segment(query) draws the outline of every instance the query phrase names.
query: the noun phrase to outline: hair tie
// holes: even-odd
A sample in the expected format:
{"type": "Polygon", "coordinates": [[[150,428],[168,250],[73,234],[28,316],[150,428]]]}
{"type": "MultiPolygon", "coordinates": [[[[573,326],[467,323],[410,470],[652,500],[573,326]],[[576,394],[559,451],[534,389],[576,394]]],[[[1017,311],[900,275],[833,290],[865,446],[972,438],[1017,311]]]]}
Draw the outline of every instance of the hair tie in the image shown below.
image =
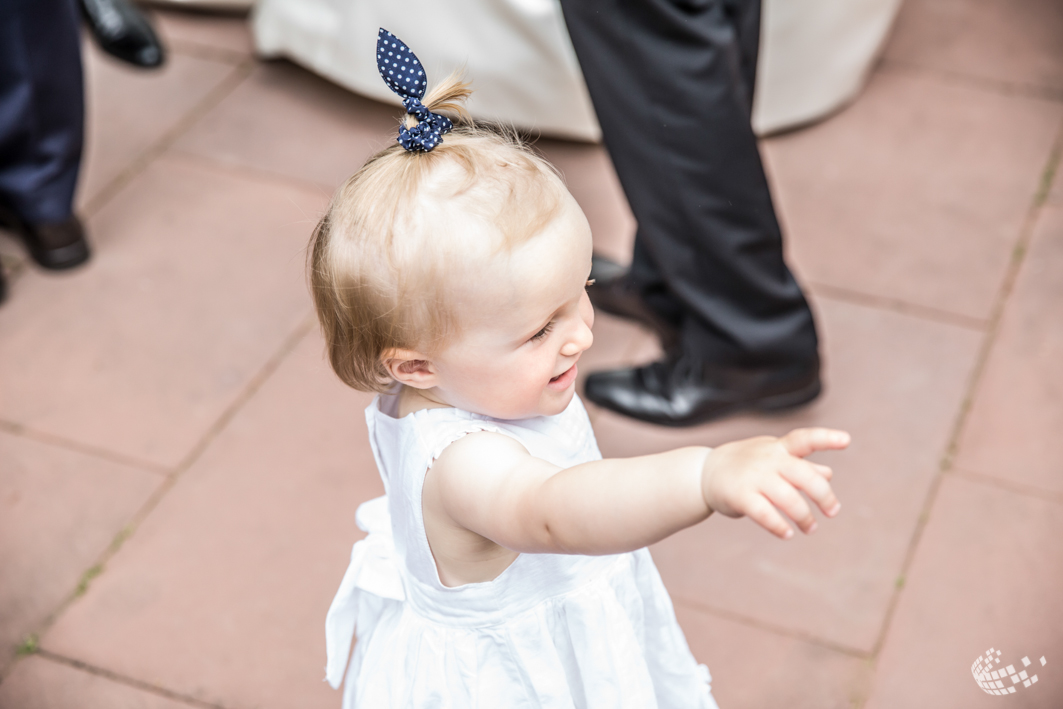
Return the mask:
{"type": "Polygon", "coordinates": [[[430,151],[442,141],[442,134],[452,131],[453,123],[449,118],[429,111],[420,100],[426,93],[427,79],[422,65],[410,48],[390,32],[380,27],[378,34],[377,51],[377,64],[379,73],[389,88],[401,97],[407,113],[415,117],[419,123],[411,129],[401,124],[397,140],[408,152],[430,151]]]}

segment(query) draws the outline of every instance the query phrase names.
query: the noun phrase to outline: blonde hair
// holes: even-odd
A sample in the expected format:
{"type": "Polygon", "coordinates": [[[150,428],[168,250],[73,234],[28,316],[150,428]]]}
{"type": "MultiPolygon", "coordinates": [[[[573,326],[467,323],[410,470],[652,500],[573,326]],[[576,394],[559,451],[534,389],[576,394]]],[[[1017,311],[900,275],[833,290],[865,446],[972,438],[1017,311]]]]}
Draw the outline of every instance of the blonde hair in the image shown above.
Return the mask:
{"type": "MultiPolygon", "coordinates": [[[[429,93],[423,102],[433,113],[450,113],[456,127],[431,152],[409,152],[396,143],[372,156],[338,191],[313,233],[308,256],[309,281],[332,368],[344,383],[363,391],[386,391],[393,384],[382,359],[392,347],[432,353],[445,346],[462,328],[448,280],[467,275],[474,255],[511,249],[542,230],[556,216],[566,190],[556,171],[512,132],[473,123],[462,105],[472,90],[454,74],[429,93]],[[448,220],[456,212],[486,226],[495,236],[493,244],[459,243],[448,220]]],[[[417,120],[408,115],[403,119],[410,128],[417,120]]]]}

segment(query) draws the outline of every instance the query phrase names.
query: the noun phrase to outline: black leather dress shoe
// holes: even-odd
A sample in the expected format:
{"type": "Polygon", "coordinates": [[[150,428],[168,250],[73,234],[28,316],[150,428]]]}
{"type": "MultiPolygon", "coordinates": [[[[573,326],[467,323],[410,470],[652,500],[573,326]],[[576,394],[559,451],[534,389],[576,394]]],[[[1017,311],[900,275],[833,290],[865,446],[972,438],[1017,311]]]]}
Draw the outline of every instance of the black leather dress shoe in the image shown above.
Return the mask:
{"type": "Polygon", "coordinates": [[[590,277],[594,280],[594,284],[588,288],[588,293],[593,306],[598,310],[638,322],[652,330],[659,337],[663,350],[670,351],[678,343],[679,331],[647,305],[630,279],[625,267],[593,254],[590,277]]]}
{"type": "Polygon", "coordinates": [[[788,366],[751,368],[723,367],[695,362],[685,356],[652,363],[642,367],[593,373],[586,380],[585,392],[588,399],[598,405],[629,417],[655,424],[669,426],[690,426],[742,411],[778,411],[798,406],[814,400],[821,391],[818,360],[788,366]]]}
{"type": "Polygon", "coordinates": [[[157,35],[141,12],[127,0],[80,0],[82,14],[99,46],[107,53],[122,61],[143,68],[161,67],[165,59],[165,50],[157,35]]]}
{"type": "Polygon", "coordinates": [[[0,204],[0,226],[14,231],[21,237],[34,261],[44,268],[52,270],[64,270],[80,265],[89,259],[90,252],[83,227],[79,219],[72,215],[65,222],[33,224],[24,221],[9,209],[0,204]]]}
{"type": "Polygon", "coordinates": [[[80,265],[89,259],[90,253],[82,224],[78,218],[73,215],[63,222],[28,225],[22,235],[32,257],[37,264],[50,270],[64,270],[80,265]]]}

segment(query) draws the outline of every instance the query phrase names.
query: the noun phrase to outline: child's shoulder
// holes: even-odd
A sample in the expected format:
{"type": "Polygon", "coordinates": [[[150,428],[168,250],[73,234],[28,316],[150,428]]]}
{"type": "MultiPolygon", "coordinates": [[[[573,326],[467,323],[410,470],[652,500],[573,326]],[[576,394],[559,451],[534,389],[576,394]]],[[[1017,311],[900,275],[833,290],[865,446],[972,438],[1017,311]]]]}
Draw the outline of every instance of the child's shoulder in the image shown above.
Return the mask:
{"type": "Polygon", "coordinates": [[[457,408],[446,406],[411,406],[404,402],[400,393],[379,394],[366,411],[372,427],[388,431],[377,444],[408,446],[416,440],[415,448],[424,447],[429,452],[432,463],[440,458],[443,452],[461,443],[449,457],[463,459],[469,455],[489,456],[513,447],[524,448],[516,439],[512,424],[520,423],[498,421],[457,408]]]}
{"type": "Polygon", "coordinates": [[[516,420],[502,420],[447,406],[401,407],[400,392],[380,394],[367,411],[372,443],[384,467],[391,469],[410,467],[423,469],[424,463],[433,468],[446,450],[461,442],[447,457],[446,465],[452,460],[459,464],[490,465],[495,471],[514,456],[529,455],[566,467],[600,457],[586,411],[577,396],[561,414],[516,420]]]}
{"type": "Polygon", "coordinates": [[[507,467],[507,464],[518,462],[530,455],[526,447],[517,439],[498,430],[485,428],[465,432],[448,443],[436,457],[433,467],[447,469],[451,468],[472,469],[495,469],[507,467]]]}

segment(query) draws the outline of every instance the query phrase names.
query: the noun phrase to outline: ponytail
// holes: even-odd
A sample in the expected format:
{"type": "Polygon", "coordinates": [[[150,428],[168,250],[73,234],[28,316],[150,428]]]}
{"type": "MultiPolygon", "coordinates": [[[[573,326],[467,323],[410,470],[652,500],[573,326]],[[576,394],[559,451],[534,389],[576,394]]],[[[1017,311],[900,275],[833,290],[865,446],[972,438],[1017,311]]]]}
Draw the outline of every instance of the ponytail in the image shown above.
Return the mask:
{"type": "MultiPolygon", "coordinates": [[[[422,102],[426,108],[433,113],[443,113],[459,124],[468,124],[472,122],[472,118],[464,104],[472,93],[471,83],[463,80],[463,74],[462,70],[457,70],[433,88],[425,97],[422,102]]],[[[417,125],[417,119],[408,113],[403,119],[403,123],[408,129],[417,125]]]]}

